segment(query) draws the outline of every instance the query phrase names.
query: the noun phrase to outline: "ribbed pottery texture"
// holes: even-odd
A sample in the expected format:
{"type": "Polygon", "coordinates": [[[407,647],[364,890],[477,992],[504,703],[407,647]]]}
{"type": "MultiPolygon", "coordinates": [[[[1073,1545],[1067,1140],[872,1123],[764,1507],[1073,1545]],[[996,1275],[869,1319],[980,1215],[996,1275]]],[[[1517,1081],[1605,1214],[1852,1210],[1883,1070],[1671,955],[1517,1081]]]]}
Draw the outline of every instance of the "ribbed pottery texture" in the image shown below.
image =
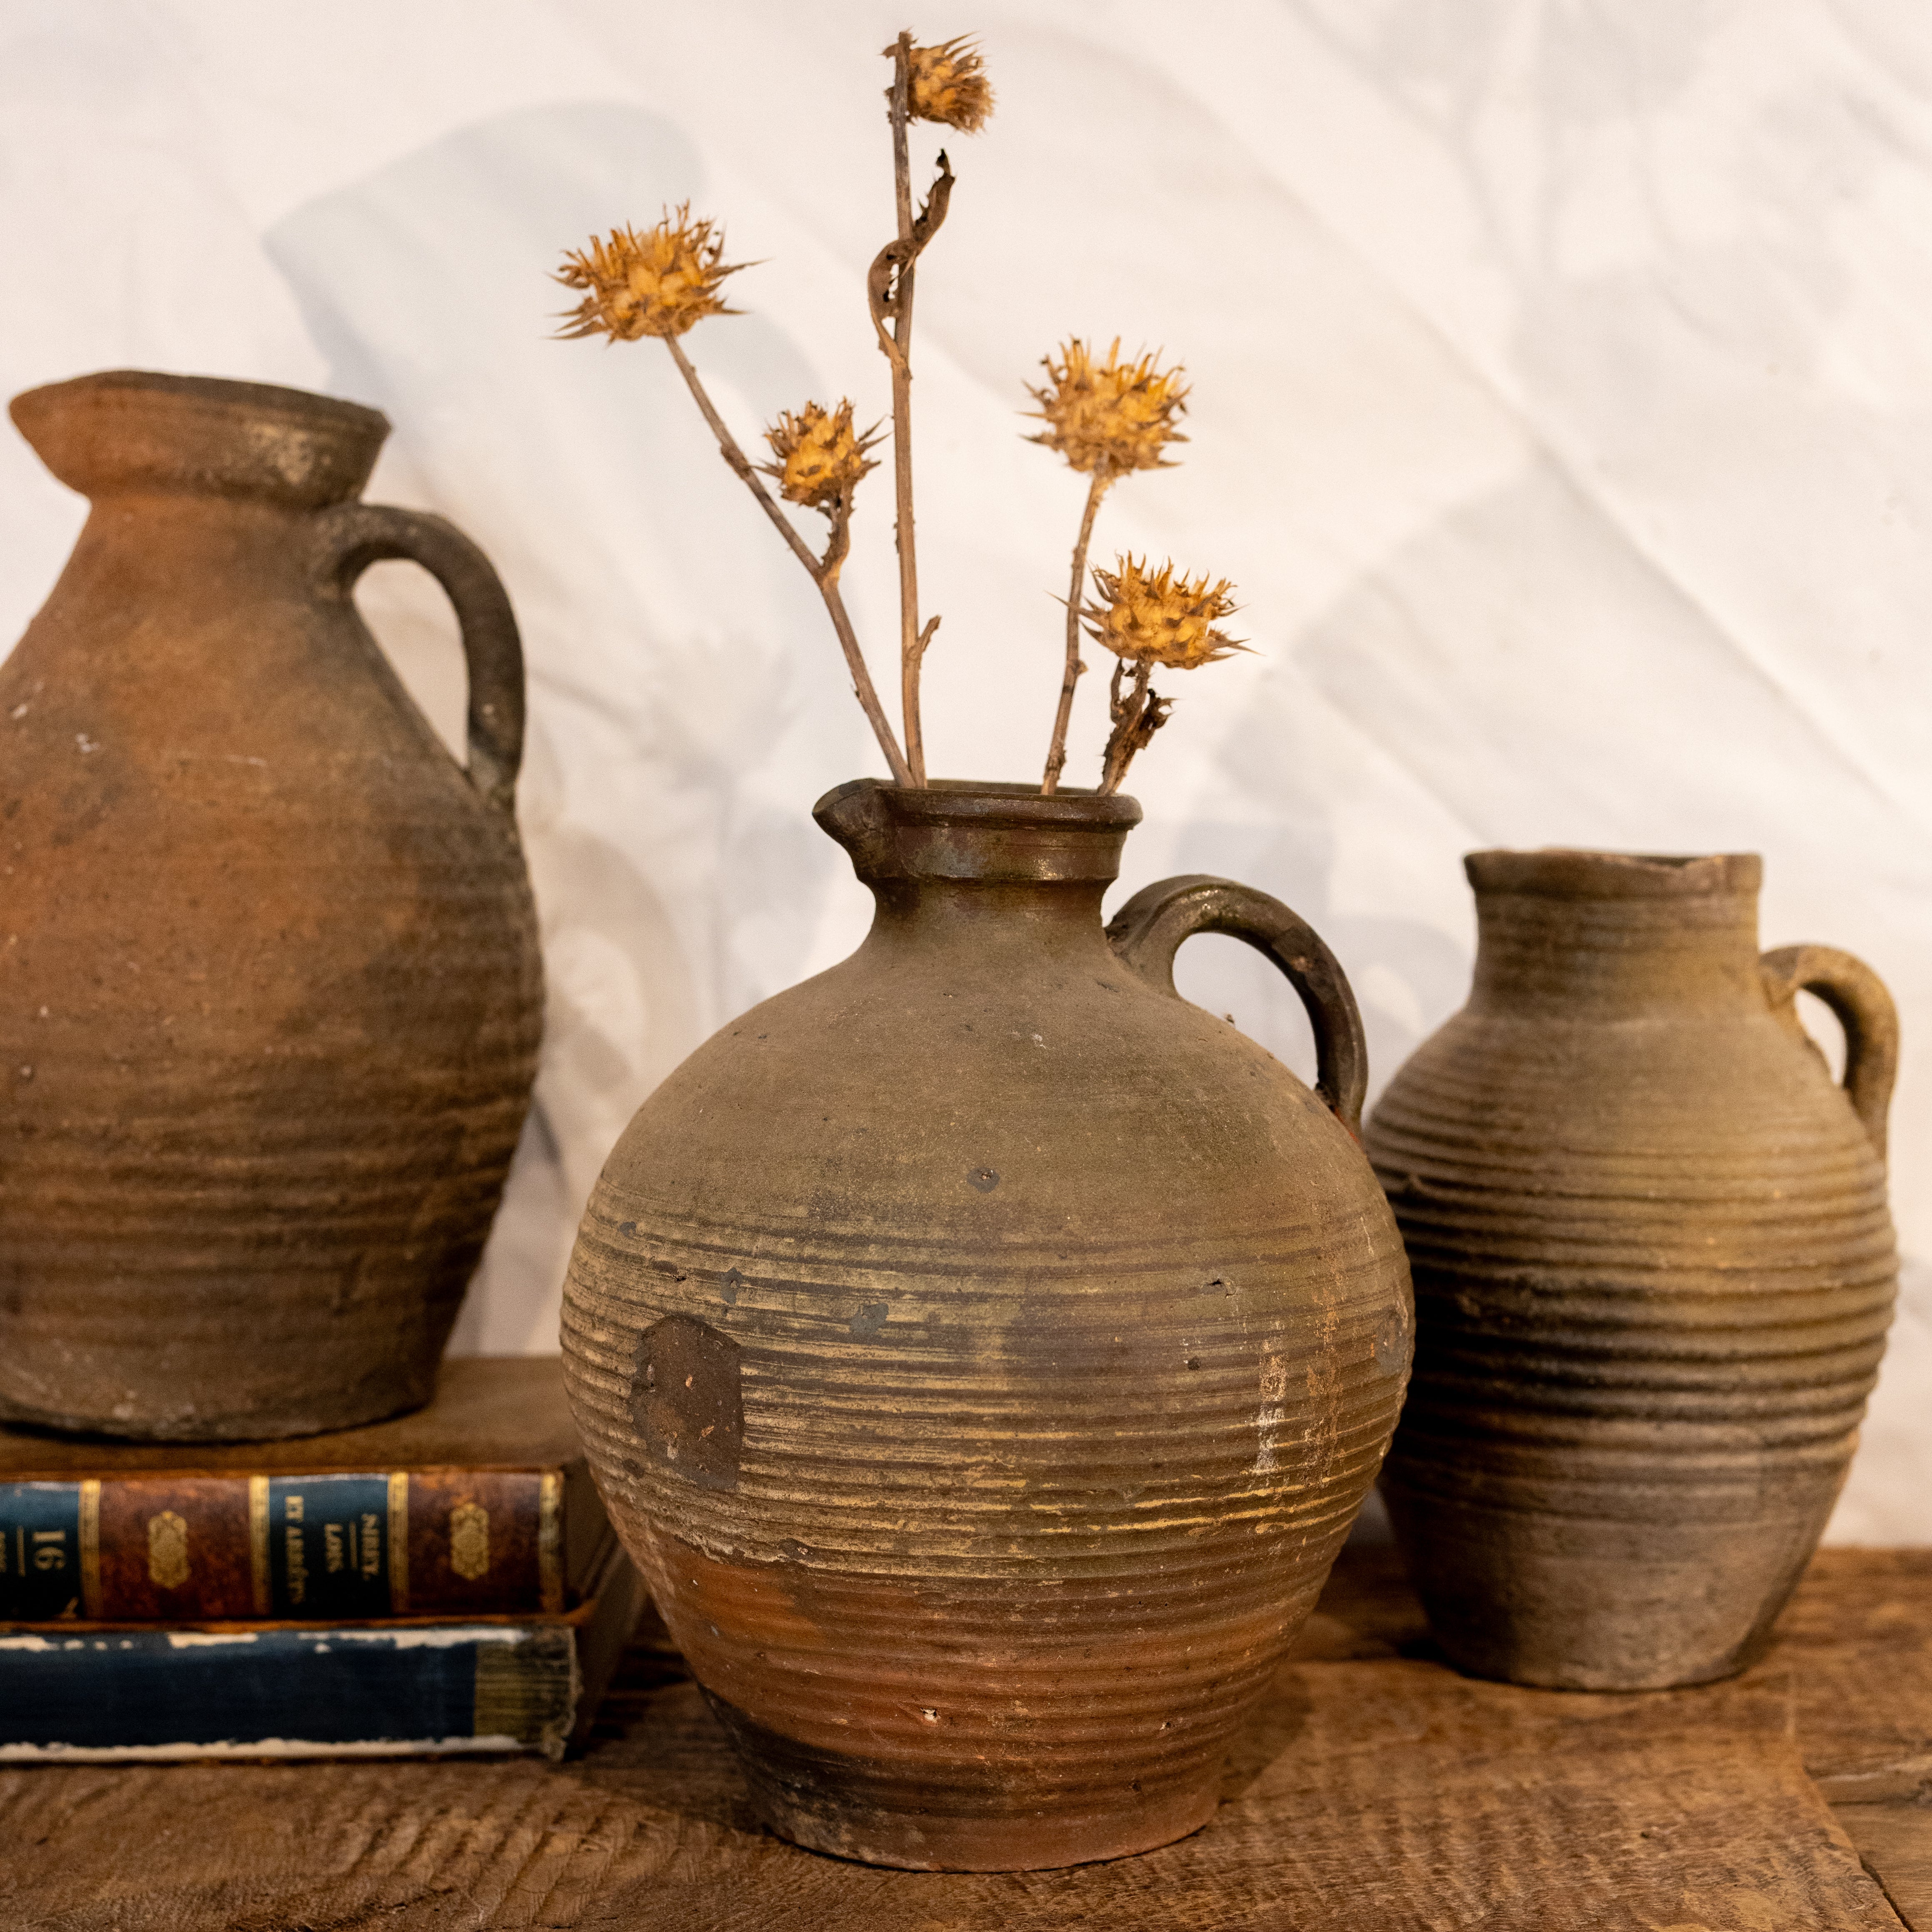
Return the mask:
{"type": "Polygon", "coordinates": [[[292,390],[123,371],[29,392],[13,413],[50,466],[94,506],[66,572],[0,674],[0,812],[6,859],[0,1002],[0,1416],[157,1438],[262,1438],[350,1426],[422,1402],[496,1208],[532,1079],[542,1005],[534,916],[510,803],[523,724],[521,661],[508,604],[479,552],[440,520],[355,502],[388,428],[376,412],[292,390]],[[376,556],[407,555],[434,569],[456,602],[472,668],[469,773],[435,740],[356,614],[348,586],[376,556]]]}
{"type": "Polygon", "coordinates": [[[1491,852],[1468,860],[1481,926],[1470,1002],[1401,1069],[1375,1110],[1365,1141],[1396,1210],[1413,1267],[1419,1330],[1414,1382],[1382,1483],[1412,1572],[1444,1648],[1468,1670],[1536,1684],[1635,1689],[1708,1680],[1736,1671],[1757,1653],[1822,1530],[1849,1462],[1892,1312],[1897,1267],[1882,1154],[1897,1034],[1890,1000],[1868,968],[1825,947],[1757,956],[1755,856],[1666,860],[1594,854],[1491,852]],[[1837,1088],[1793,1010],[1800,986],[1834,1004],[1848,1030],[1848,1091],[1837,1088]]]}
{"type": "Polygon", "coordinates": [[[1360,1030],[1345,985],[1319,941],[1274,901],[1213,879],[1150,887],[1103,936],[1098,906],[1138,808],[1130,800],[953,787],[902,792],[865,782],[830,794],[818,811],[878,900],[872,934],[852,959],[745,1014],[701,1048],[647,1101],[608,1161],[585,1216],[566,1290],[565,1349],[569,1390],[604,1496],[683,1652],[740,1750],[764,1817],[802,1844],[890,1865],[1012,1870],[1121,1855],[1181,1836],[1212,1813],[1229,1741],[1310,1606],[1379,1463],[1400,1401],[1411,1334],[1406,1272],[1391,1219],[1357,1144],[1327,1105],[1235,1028],[1174,996],[1167,962],[1188,931],[1231,930],[1270,950],[1310,999],[1341,1108],[1360,1105],[1360,1030]]]}

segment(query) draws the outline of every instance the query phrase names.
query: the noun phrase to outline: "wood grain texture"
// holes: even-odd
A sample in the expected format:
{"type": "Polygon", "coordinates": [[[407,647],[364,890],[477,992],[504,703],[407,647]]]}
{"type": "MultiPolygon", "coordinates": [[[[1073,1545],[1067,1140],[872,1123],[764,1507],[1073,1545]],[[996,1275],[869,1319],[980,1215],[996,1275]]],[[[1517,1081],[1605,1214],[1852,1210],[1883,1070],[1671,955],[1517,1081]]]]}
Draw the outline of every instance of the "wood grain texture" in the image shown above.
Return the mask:
{"type": "Polygon", "coordinates": [[[1809,1772],[1833,1803],[1889,1802],[1932,1804],[1932,1548],[1904,1550],[1828,1550],[1816,1557],[1779,1624],[1777,1647],[1750,1679],[1762,1682],[1783,1672],[1790,1684],[1796,1726],[1809,1772]]]}
{"type": "MultiPolygon", "coordinates": [[[[801,1851],[758,1830],[740,1772],[695,1689],[663,1654],[634,1646],[586,1758],[560,1767],[524,1762],[47,1769],[0,1777],[0,1923],[22,1932],[511,1932],[649,1926],[652,1932],[819,1932],[848,1927],[1014,1932],[1092,1922],[1115,1932],[1254,1932],[1263,1928],[1658,1932],[1777,1932],[1793,1926],[1897,1932],[1901,1923],[1804,1773],[1793,1722],[1809,1658],[1828,1652],[1833,1604],[1861,1600],[1866,1570],[1826,1558],[1802,1598],[1791,1648],[1737,1684],[1633,1696],[1550,1694],[1463,1679],[1430,1658],[1413,1604],[1384,1552],[1352,1551],[1225,1770],[1225,1802],[1203,1832],[1142,1858],[1048,1874],[964,1876],[866,1869],[801,1851]]],[[[1856,1675],[1844,1646],[1836,1685],[1856,1675]]],[[[1844,1730],[1828,1749],[1860,1748],[1844,1730]]]]}
{"type": "Polygon", "coordinates": [[[1867,1868],[1880,1884],[1894,1911],[1912,1932],[1932,1932],[1932,1808],[1922,1804],[1855,1803],[1838,1807],[1838,1816],[1867,1868]]]}

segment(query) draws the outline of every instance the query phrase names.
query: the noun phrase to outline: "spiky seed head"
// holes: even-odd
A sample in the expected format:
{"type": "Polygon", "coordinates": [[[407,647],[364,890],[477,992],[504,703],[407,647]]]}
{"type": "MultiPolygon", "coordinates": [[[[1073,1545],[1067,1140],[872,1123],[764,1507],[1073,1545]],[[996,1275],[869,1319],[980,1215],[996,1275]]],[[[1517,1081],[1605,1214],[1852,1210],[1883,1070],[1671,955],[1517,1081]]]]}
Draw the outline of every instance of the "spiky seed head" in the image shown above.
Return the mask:
{"type": "MultiPolygon", "coordinates": [[[[908,118],[944,124],[967,134],[982,129],[993,111],[994,97],[981,56],[970,37],[962,36],[933,46],[913,46],[910,50],[908,80],[908,118]]],[[[896,56],[896,44],[884,50],[887,58],[896,56]]]]}
{"type": "Polygon", "coordinates": [[[1114,571],[1096,568],[1091,572],[1099,597],[1083,606],[1081,614],[1090,636],[1121,658],[1132,662],[1190,670],[1248,648],[1213,626],[1235,610],[1228,580],[1190,579],[1167,562],[1156,572],[1149,572],[1144,560],[1128,555],[1118,556],[1114,571]]]}
{"type": "Polygon", "coordinates": [[[571,338],[602,334],[613,341],[678,336],[707,316],[740,313],[725,306],[718,294],[723,280],[746,265],[722,262],[723,231],[710,219],[692,220],[687,201],[641,233],[630,226],[612,230],[607,240],[592,237],[583,250],[568,250],[555,280],[585,293],[578,308],[566,314],[560,335],[571,338]]]}
{"type": "Polygon", "coordinates": [[[854,430],[852,402],[844,399],[830,412],[809,401],[797,415],[785,411],[764,434],[776,460],[760,468],[778,480],[781,494],[788,501],[831,514],[842,496],[847,498],[863,476],[878,466],[866,457],[879,440],[876,430],[862,435],[854,430]]]}
{"type": "Polygon", "coordinates": [[[1168,444],[1187,440],[1178,429],[1178,419],[1184,412],[1188,389],[1180,367],[1160,371],[1154,354],[1121,362],[1117,337],[1102,362],[1095,360],[1080,338],[1072,338],[1042,362],[1049,379],[1046,385],[1028,389],[1041,407],[1028,413],[1045,422],[1045,430],[1028,439],[1060,453],[1075,470],[1109,479],[1136,470],[1173,466],[1162,457],[1168,444]]]}

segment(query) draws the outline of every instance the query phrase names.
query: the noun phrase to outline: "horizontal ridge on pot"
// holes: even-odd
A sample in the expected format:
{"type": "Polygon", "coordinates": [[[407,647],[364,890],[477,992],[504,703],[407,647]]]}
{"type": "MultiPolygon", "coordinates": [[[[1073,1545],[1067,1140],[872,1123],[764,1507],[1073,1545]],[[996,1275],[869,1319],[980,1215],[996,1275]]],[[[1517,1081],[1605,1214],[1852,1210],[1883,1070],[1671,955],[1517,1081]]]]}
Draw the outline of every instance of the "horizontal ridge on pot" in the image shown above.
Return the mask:
{"type": "Polygon", "coordinates": [[[1311,1604],[1378,1466],[1400,1396],[1410,1320],[1394,1228],[1349,1134],[1306,1088],[1234,1028],[1157,988],[1107,944],[1098,908],[1136,808],[1130,800],[976,787],[901,792],[868,782],[827,795],[818,815],[849,848],[879,908],[871,937],[853,958],[752,1010],[700,1049],[648,1100],[609,1161],[584,1217],[566,1294],[565,1358],[574,1404],[608,1502],[778,1830],[815,1848],[897,1865],[1008,1870],[1120,1855],[1181,1835],[1212,1811],[1227,1744],[1311,1604]]]}
{"type": "Polygon", "coordinates": [[[1418,1370],[1383,1483],[1432,1618],[1452,1657],[1483,1674],[1606,1689],[1700,1680],[1738,1669],[1760,1644],[1829,1514],[1885,1342],[1898,1267],[1878,1147],[1790,1012],[1792,985],[1771,985],[1756,949],[1756,858],[1659,860],[1570,853],[1473,854],[1481,940],[1470,1002],[1400,1071],[1376,1110],[1366,1142],[1399,1219],[1414,1271],[1418,1322],[1418,1370]]]}
{"type": "Polygon", "coordinates": [[[334,399],[256,386],[120,370],[29,392],[12,412],[57,473],[97,500],[54,593],[0,670],[0,782],[11,854],[6,943],[0,954],[0,1064],[9,1093],[0,1192],[0,1416],[57,1427],[186,1441],[301,1435],[372,1420],[422,1402],[490,1226],[528,1102],[542,1016],[536,921],[510,800],[522,734],[522,655],[507,598],[482,554],[441,519],[353,500],[388,429],[380,413],[334,399]],[[411,556],[439,577],[456,608],[470,675],[470,766],[453,760],[404,692],[350,601],[355,579],[377,556],[411,556]]]}

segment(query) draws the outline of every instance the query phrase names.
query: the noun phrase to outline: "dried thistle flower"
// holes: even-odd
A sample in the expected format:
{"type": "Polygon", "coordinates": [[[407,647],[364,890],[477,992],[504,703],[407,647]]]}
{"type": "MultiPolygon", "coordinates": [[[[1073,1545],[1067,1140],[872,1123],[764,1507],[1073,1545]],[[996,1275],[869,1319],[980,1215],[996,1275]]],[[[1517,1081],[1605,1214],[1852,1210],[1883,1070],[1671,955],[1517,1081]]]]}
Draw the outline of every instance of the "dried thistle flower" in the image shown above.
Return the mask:
{"type": "Polygon", "coordinates": [[[878,466],[866,456],[879,440],[876,430],[861,435],[854,430],[852,402],[843,399],[834,412],[809,401],[797,416],[784,411],[776,424],[764,432],[776,460],[759,467],[778,481],[784,500],[832,515],[865,475],[878,466]]]}
{"type": "Polygon", "coordinates": [[[1211,583],[1205,574],[1195,580],[1176,572],[1171,561],[1150,574],[1143,560],[1127,554],[1118,557],[1115,572],[1096,568],[1091,573],[1100,598],[1083,607],[1081,613],[1090,636],[1127,662],[1190,670],[1248,648],[1212,626],[1238,608],[1228,595],[1232,584],[1226,578],[1211,583]]]}
{"type": "Polygon", "coordinates": [[[1052,356],[1042,358],[1049,380],[1048,386],[1028,388],[1041,408],[1029,413],[1046,422],[1045,431],[1028,440],[1061,453],[1073,470],[1107,480],[1138,470],[1170,466],[1162,454],[1168,443],[1186,440],[1177,426],[1189,392],[1180,368],[1159,371],[1153,354],[1124,363],[1119,360],[1120,340],[1116,337],[1103,363],[1096,363],[1079,338],[1072,338],[1061,347],[1058,363],[1052,356]]]}
{"type": "Polygon", "coordinates": [[[602,334],[613,341],[680,336],[706,316],[739,313],[724,306],[718,292],[724,278],[746,265],[722,263],[723,232],[710,219],[692,220],[688,201],[641,234],[629,226],[611,230],[607,241],[593,236],[584,250],[568,251],[555,278],[566,286],[585,291],[584,301],[566,316],[561,336],[578,338],[602,334]]]}
{"type": "MultiPolygon", "coordinates": [[[[992,115],[994,98],[980,54],[969,38],[962,36],[934,46],[910,46],[908,60],[908,119],[945,124],[968,134],[979,131],[992,115]]],[[[883,50],[889,58],[898,52],[896,46],[883,50]]]]}

